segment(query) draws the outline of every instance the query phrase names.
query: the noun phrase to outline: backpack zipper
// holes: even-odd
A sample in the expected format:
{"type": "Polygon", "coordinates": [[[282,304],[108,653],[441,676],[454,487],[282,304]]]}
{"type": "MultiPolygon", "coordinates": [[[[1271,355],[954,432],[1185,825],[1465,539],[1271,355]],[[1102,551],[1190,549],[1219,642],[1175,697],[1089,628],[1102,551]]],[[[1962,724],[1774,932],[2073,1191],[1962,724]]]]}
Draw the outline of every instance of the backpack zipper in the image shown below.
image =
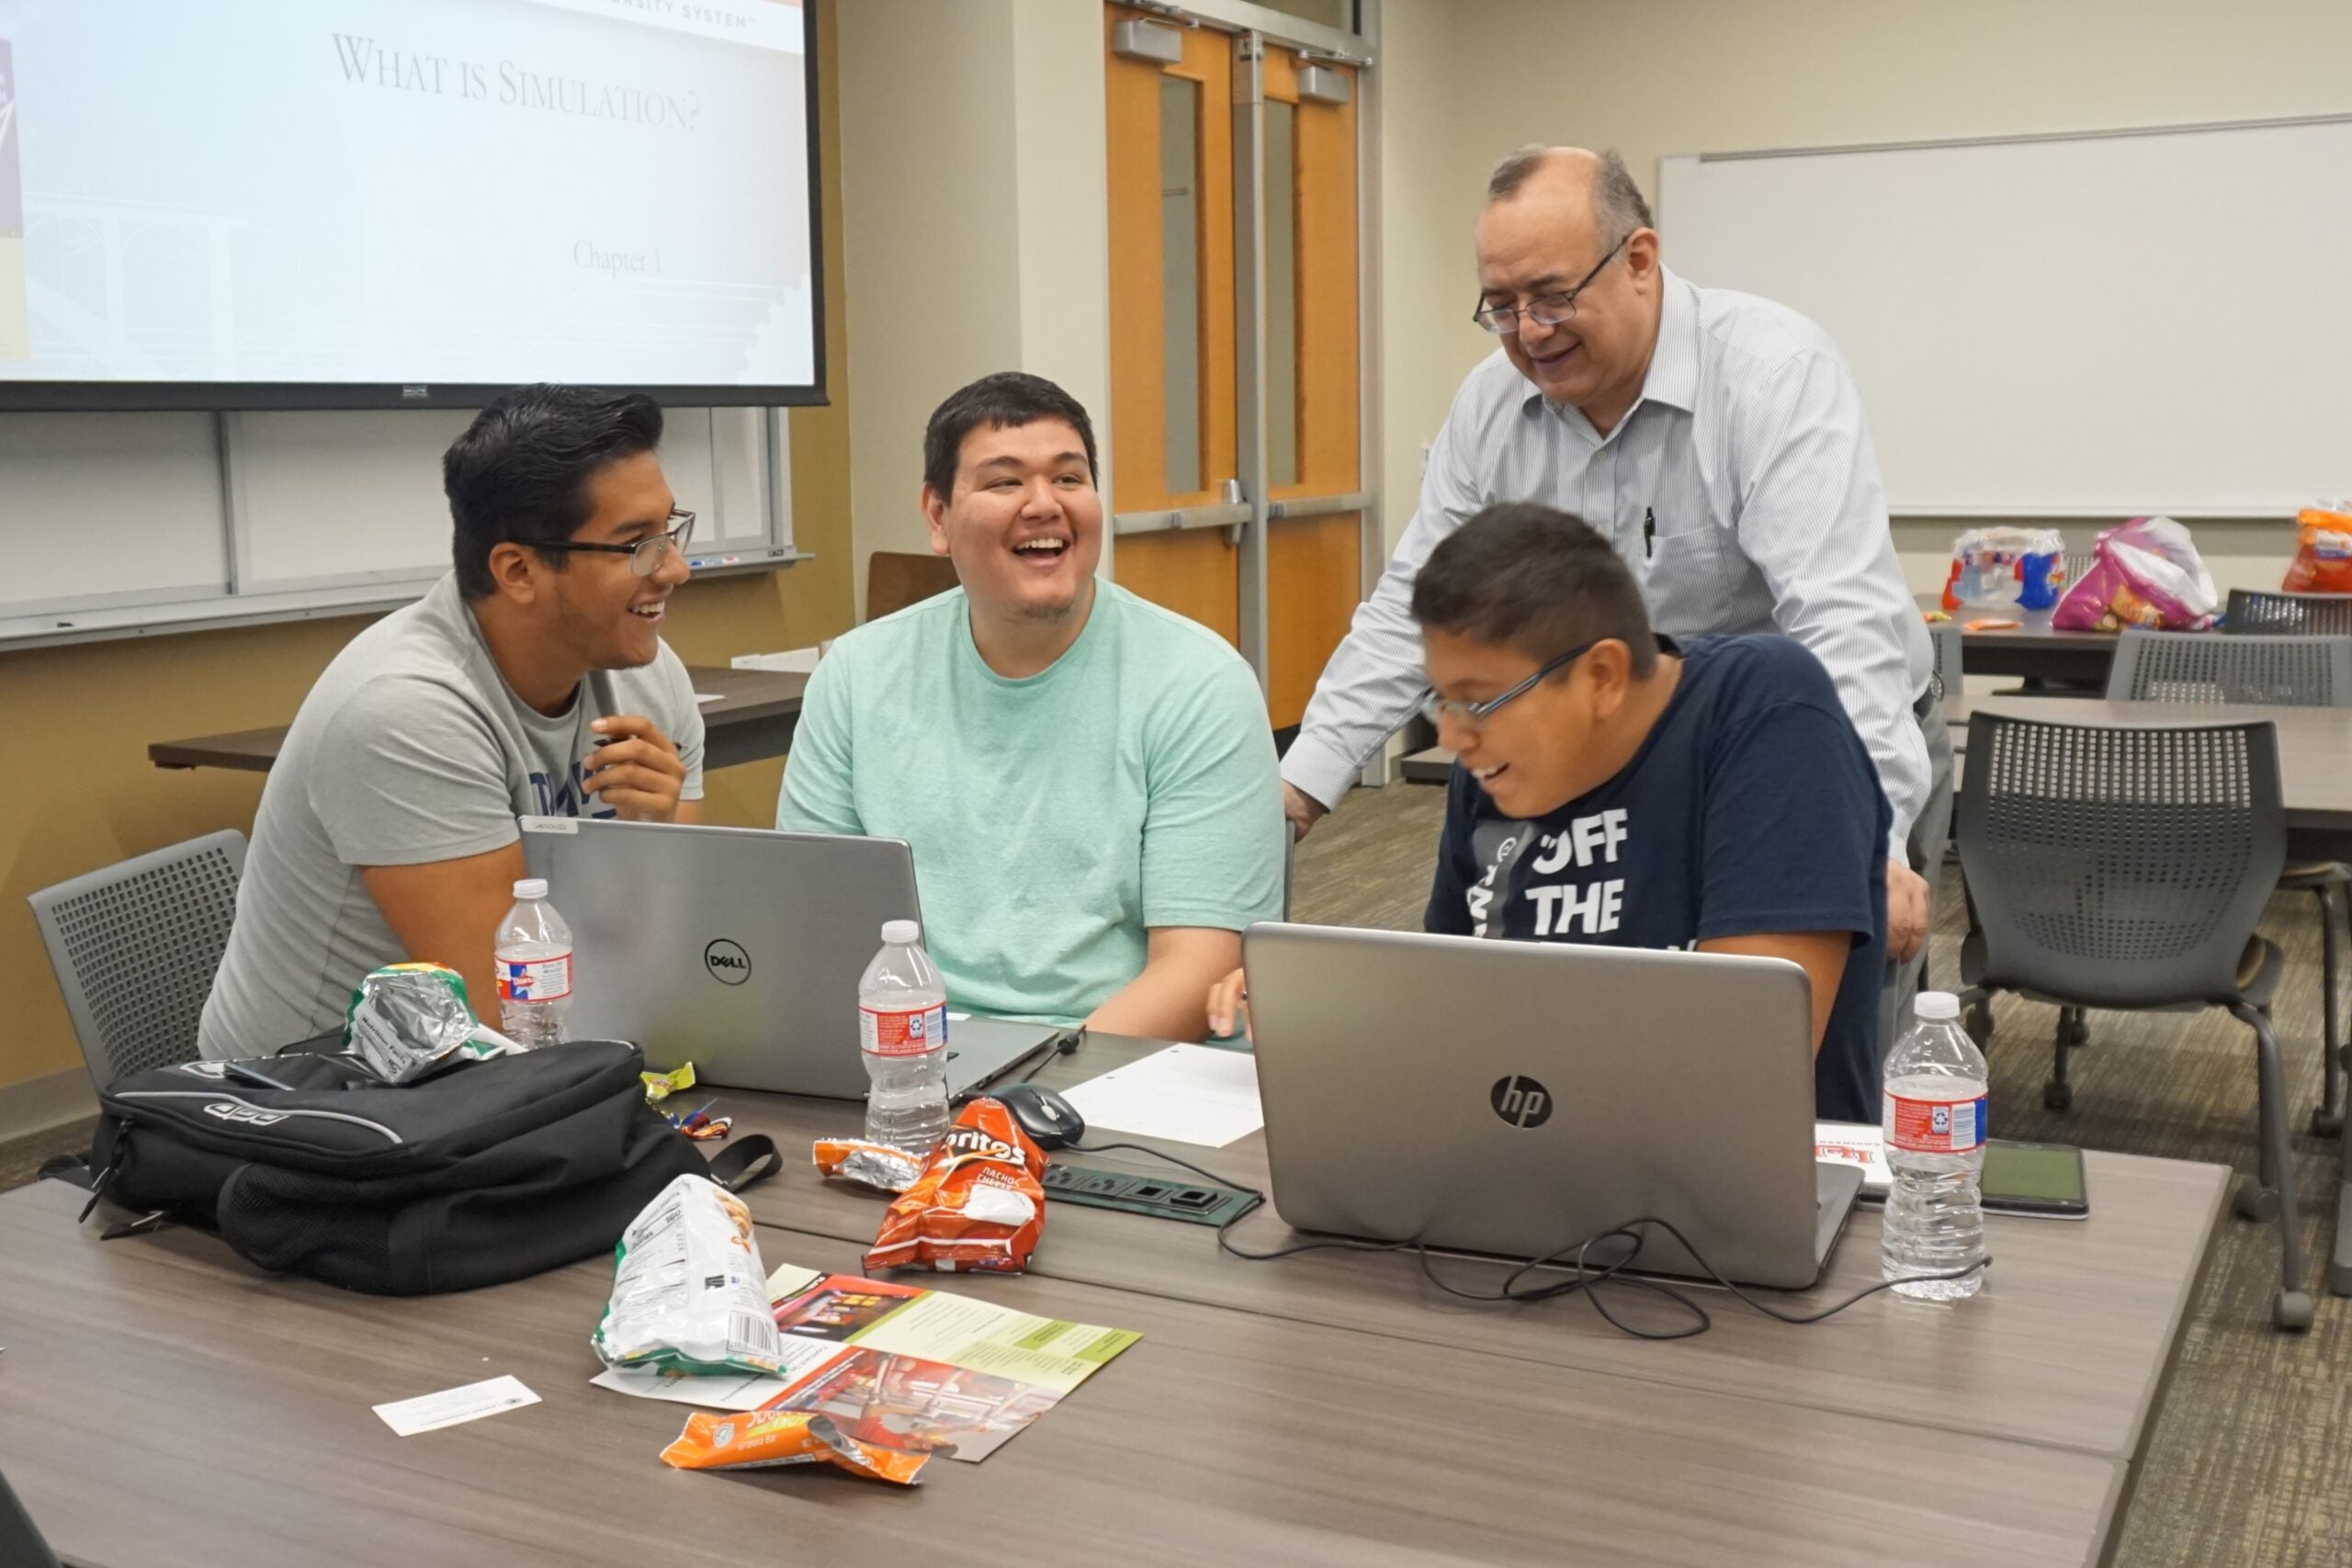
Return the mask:
{"type": "Polygon", "coordinates": [[[139,1100],[153,1099],[194,1099],[216,1101],[227,1100],[262,1115],[284,1117],[310,1117],[334,1120],[356,1124],[379,1134],[393,1145],[402,1145],[404,1141],[395,1131],[379,1122],[347,1113],[326,1111],[258,1106],[233,1094],[219,1091],[175,1090],[139,1090],[119,1092],[113,1098],[122,1100],[139,1100]]]}

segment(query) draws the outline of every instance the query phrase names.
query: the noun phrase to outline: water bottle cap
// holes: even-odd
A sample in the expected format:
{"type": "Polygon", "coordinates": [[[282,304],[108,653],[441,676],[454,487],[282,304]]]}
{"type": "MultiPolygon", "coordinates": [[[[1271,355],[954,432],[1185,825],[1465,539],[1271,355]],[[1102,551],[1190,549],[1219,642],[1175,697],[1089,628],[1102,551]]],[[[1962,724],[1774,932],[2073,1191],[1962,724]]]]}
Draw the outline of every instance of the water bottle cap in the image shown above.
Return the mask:
{"type": "Polygon", "coordinates": [[[1958,997],[1952,993],[1937,991],[1921,991],[1916,996],[1915,1008],[1916,1016],[1922,1020],[1957,1020],[1961,1011],[1958,997]]]}
{"type": "Polygon", "coordinates": [[[922,932],[920,922],[910,919],[893,919],[884,923],[881,931],[882,941],[887,944],[907,945],[920,942],[922,932]]]}
{"type": "Polygon", "coordinates": [[[516,881],[513,886],[513,895],[518,900],[544,899],[548,894],[548,884],[544,878],[527,878],[516,881]]]}

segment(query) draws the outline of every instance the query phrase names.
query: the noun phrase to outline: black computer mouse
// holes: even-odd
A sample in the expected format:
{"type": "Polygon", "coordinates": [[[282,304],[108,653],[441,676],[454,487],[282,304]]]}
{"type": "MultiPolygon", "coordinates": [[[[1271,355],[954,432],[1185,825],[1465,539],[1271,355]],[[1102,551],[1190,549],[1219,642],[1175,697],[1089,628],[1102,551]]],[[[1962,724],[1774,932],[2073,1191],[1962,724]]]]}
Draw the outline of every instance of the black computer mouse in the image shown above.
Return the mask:
{"type": "Polygon", "coordinates": [[[1052,1089],[1026,1081],[990,1089],[988,1095],[1002,1103],[1032,1140],[1043,1150],[1054,1151],[1076,1143],[1085,1134],[1085,1121],[1067,1099],[1052,1089]]]}

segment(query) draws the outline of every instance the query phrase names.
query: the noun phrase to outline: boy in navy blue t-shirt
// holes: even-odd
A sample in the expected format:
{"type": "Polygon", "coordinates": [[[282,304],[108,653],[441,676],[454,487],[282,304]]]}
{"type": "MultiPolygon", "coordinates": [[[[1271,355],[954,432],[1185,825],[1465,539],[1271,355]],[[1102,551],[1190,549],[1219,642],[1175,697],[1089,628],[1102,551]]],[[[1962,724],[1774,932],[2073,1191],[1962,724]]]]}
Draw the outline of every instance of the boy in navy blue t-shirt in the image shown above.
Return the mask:
{"type": "MultiPolygon", "coordinates": [[[[1457,759],[1425,926],[1432,932],[1778,956],[1796,961],[1812,979],[1817,1114],[1863,1122],[1876,1120],[1878,1002],[1884,959],[1885,854],[1891,810],[1827,672],[1800,643],[1777,636],[1709,637],[1679,645],[1653,635],[1634,578],[1606,539],[1566,513],[1530,503],[1490,506],[1434,548],[1413,591],[1431,694],[1423,705],[1457,759]]],[[[1229,1021],[1240,996],[1238,974],[1211,998],[1212,1024],[1229,1021]]]]}

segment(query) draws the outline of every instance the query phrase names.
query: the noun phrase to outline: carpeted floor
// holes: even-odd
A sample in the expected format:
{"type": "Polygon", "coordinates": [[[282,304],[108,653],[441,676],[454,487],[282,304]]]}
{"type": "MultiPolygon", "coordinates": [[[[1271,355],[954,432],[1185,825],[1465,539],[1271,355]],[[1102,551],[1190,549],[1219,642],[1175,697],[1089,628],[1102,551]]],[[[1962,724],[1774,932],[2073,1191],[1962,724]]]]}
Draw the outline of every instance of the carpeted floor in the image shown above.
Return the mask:
{"type": "MultiPolygon", "coordinates": [[[[2287,951],[2289,968],[2276,1010],[2293,1108],[2301,1220],[2318,1320],[2309,1336],[2277,1335],[2268,1325],[2278,1266],[2274,1227],[2225,1219],[2204,1284],[2191,1305],[2178,1367],[2157,1417],[2128,1521],[2110,1561],[2133,1568],[2339,1568],[2352,1561],[2352,1301],[2327,1296],[2321,1280],[2335,1209],[2337,1145],[2300,1131],[2319,1094],[2319,922],[2309,895],[2275,897],[2262,930],[2287,951]]],[[[2092,1043],[2073,1059],[2074,1109],[2059,1115],[2041,1103],[2055,1010],[2010,999],[1998,1005],[1991,1056],[1994,1125],[2003,1136],[2219,1162],[2251,1173],[2256,1158],[2254,1055],[2248,1032],[2222,1014],[2090,1015],[2092,1043]]],[[[1404,784],[1355,794],[1301,846],[1295,873],[1294,918],[1306,922],[1418,930],[1444,795],[1441,788],[1404,784]]],[[[48,1155],[86,1146],[88,1123],[0,1146],[0,1190],[24,1183],[48,1155]]],[[[1955,986],[1962,919],[1956,872],[1947,872],[1931,952],[1930,980],[1955,986]]]]}

